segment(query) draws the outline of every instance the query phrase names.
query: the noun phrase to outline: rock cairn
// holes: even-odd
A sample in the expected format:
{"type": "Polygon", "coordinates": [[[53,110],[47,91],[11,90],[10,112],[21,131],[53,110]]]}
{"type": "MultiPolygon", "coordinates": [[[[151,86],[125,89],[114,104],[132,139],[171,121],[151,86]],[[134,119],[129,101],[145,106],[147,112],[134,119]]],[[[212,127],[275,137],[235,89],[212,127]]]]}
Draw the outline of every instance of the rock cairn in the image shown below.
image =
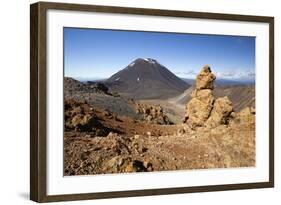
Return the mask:
{"type": "Polygon", "coordinates": [[[202,69],[198,75],[196,81],[195,90],[191,94],[192,99],[188,103],[186,107],[186,112],[185,116],[184,123],[188,124],[192,128],[205,126],[208,127],[215,127],[221,124],[227,124],[233,110],[232,103],[227,96],[215,99],[213,92],[214,88],[214,83],[216,76],[212,72],[210,66],[206,65],[202,69]]]}

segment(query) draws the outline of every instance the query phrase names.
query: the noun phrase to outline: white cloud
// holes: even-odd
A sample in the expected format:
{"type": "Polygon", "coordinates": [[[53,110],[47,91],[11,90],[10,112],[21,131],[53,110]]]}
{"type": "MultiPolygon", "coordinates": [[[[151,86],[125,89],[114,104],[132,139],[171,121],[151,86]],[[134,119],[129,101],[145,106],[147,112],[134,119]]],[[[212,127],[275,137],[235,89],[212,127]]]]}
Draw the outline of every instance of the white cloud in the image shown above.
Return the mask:
{"type": "MultiPolygon", "coordinates": [[[[241,70],[229,70],[220,72],[213,71],[217,78],[223,79],[236,80],[254,80],[255,78],[255,72],[252,70],[245,70],[247,71],[241,70]]],[[[198,74],[193,70],[188,70],[190,71],[182,72],[175,72],[176,75],[180,77],[186,78],[195,79],[198,74]]]]}
{"type": "Polygon", "coordinates": [[[214,72],[217,77],[217,78],[230,79],[236,80],[243,79],[253,80],[255,77],[255,72],[251,70],[247,70],[245,71],[230,71],[218,72],[214,72]]]}
{"type": "Polygon", "coordinates": [[[193,71],[195,70],[188,70],[190,71],[182,72],[175,72],[176,75],[181,77],[188,78],[197,78],[195,77],[199,74],[193,71]]]}

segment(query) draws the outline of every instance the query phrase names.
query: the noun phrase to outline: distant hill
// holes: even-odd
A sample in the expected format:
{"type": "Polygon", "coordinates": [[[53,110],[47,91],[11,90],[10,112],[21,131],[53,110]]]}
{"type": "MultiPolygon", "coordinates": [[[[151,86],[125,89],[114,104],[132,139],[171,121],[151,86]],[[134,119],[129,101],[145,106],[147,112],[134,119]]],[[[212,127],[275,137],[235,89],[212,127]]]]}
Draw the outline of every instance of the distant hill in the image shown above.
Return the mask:
{"type": "Polygon", "coordinates": [[[79,101],[85,100],[88,104],[95,108],[104,109],[108,110],[122,116],[129,116],[133,118],[137,118],[138,116],[135,111],[134,102],[131,101],[121,96],[112,95],[108,90],[104,83],[98,82],[92,82],[84,83],[74,79],[70,77],[64,77],[64,99],[66,100],[73,99],[79,101]]]}
{"type": "Polygon", "coordinates": [[[64,90],[67,91],[83,91],[86,87],[87,86],[83,83],[79,81],[74,79],[75,78],[68,77],[64,77],[64,90]]]}
{"type": "Polygon", "coordinates": [[[154,59],[143,59],[139,58],[134,61],[129,65],[125,68],[116,73],[104,82],[113,92],[115,91],[125,96],[136,99],[163,99],[178,95],[191,86],[178,77],[154,59]]]}
{"type": "Polygon", "coordinates": [[[245,86],[239,85],[236,85],[232,86],[219,86],[214,90],[215,96],[219,97],[228,96],[232,102],[235,111],[239,111],[244,108],[248,106],[251,107],[255,107],[255,86],[253,85],[243,85],[245,86]]]}
{"type": "Polygon", "coordinates": [[[96,93],[111,94],[109,93],[108,92],[108,88],[101,82],[87,83],[81,82],[70,77],[64,77],[64,90],[66,93],[69,92],[89,92],[96,93]]]}
{"type": "MultiPolygon", "coordinates": [[[[221,86],[217,86],[214,90],[214,94],[217,98],[218,97],[228,96],[231,101],[232,101],[233,105],[235,111],[239,111],[244,108],[248,106],[255,107],[255,86],[253,85],[224,85],[226,86],[219,85],[221,86]]],[[[194,89],[194,87],[192,86],[181,94],[175,97],[170,99],[169,101],[181,106],[185,106],[190,99],[191,99],[190,95],[194,89]]]]}

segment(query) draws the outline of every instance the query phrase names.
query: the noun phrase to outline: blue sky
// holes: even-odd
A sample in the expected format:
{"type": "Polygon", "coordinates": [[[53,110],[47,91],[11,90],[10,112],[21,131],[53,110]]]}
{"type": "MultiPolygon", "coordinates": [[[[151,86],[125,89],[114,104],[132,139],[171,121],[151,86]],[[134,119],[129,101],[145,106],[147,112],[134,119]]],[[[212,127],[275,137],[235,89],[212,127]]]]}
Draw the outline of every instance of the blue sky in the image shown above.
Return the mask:
{"type": "Polygon", "coordinates": [[[124,68],[137,58],[151,58],[155,59],[174,73],[180,77],[191,78],[195,78],[196,75],[205,64],[209,64],[219,79],[223,78],[235,80],[244,79],[242,80],[254,79],[255,75],[255,37],[211,35],[189,34],[168,33],[154,32],[126,31],[90,29],[64,28],[64,49],[65,71],[65,76],[77,78],[107,78],[118,71],[124,68]]]}

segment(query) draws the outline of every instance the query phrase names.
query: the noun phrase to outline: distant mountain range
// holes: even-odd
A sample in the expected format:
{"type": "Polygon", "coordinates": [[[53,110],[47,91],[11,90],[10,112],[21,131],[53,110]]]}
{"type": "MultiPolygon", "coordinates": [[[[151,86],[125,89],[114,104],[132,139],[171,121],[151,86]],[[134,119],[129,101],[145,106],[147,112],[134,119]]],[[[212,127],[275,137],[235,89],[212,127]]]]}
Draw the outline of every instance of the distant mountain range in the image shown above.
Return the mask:
{"type": "MultiPolygon", "coordinates": [[[[169,99],[179,105],[185,105],[190,99],[190,94],[195,83],[195,79],[180,78],[174,74],[156,60],[149,58],[146,59],[138,58],[127,66],[107,79],[87,78],[78,78],[74,79],[65,77],[64,87],[66,91],[83,91],[99,93],[107,93],[107,87],[109,92],[114,94],[115,92],[119,95],[137,100],[144,99],[169,99]]],[[[242,107],[249,106],[255,107],[255,81],[242,81],[217,78],[215,82],[216,89],[215,90],[216,97],[228,95],[233,103],[236,110],[240,110],[242,107]]]]}
{"type": "MultiPolygon", "coordinates": [[[[223,86],[240,85],[254,85],[255,83],[255,81],[253,80],[234,80],[218,78],[215,81],[215,85],[219,86],[223,86]]],[[[180,78],[184,81],[191,85],[194,85],[195,81],[195,79],[184,78],[180,78]]]]}
{"type": "Polygon", "coordinates": [[[108,79],[104,82],[113,92],[115,91],[125,96],[136,99],[163,99],[178,95],[185,91],[190,85],[178,77],[157,61],[153,59],[149,58],[145,59],[139,58],[134,61],[126,67],[113,75],[108,79]]]}

